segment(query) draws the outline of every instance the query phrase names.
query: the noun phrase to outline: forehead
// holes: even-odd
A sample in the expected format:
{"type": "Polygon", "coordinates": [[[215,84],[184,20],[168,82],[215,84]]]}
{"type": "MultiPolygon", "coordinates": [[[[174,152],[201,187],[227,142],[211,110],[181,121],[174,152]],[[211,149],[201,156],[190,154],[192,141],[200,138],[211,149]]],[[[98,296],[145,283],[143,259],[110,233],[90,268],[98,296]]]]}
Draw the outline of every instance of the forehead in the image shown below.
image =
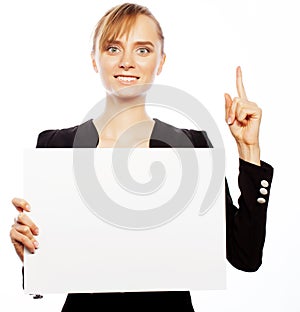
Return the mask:
{"type": "Polygon", "coordinates": [[[126,42],[141,41],[150,41],[154,44],[159,44],[160,39],[158,33],[157,26],[153,20],[149,17],[145,15],[138,15],[135,19],[133,23],[127,26],[123,24],[121,29],[117,30],[110,35],[107,40],[118,40],[126,42]]]}
{"type": "Polygon", "coordinates": [[[135,22],[129,31],[125,32],[123,35],[124,37],[124,35],[129,38],[128,39],[132,38],[136,38],[146,40],[151,40],[155,41],[159,40],[158,32],[157,27],[154,21],[149,17],[145,15],[138,15],[136,18],[135,22]]]}
{"type": "Polygon", "coordinates": [[[94,40],[96,51],[105,51],[107,44],[116,41],[126,42],[141,41],[151,41],[156,47],[161,49],[162,45],[159,28],[154,20],[150,17],[144,14],[139,14],[135,16],[126,15],[122,16],[116,21],[109,21],[103,28],[98,31],[98,39],[96,36],[94,40]]]}

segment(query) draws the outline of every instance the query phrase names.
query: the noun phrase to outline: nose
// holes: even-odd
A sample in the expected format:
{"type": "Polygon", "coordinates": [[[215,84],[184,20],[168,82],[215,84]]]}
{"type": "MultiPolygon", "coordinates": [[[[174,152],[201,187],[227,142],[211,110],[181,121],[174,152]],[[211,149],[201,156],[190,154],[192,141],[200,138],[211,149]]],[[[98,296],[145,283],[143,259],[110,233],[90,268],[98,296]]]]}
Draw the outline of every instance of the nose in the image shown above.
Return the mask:
{"type": "Polygon", "coordinates": [[[127,71],[131,68],[134,68],[133,64],[132,66],[131,63],[126,61],[127,62],[121,62],[119,66],[119,68],[121,68],[125,70],[126,71],[127,71]]]}
{"type": "Polygon", "coordinates": [[[120,61],[119,68],[121,68],[125,70],[126,71],[127,71],[131,68],[135,68],[134,63],[134,62],[131,56],[126,53],[126,55],[125,53],[120,61]]]}
{"type": "Polygon", "coordinates": [[[122,68],[127,71],[127,69],[128,71],[130,67],[131,68],[135,67],[133,66],[126,62],[127,63],[121,63],[119,67],[122,68]]]}

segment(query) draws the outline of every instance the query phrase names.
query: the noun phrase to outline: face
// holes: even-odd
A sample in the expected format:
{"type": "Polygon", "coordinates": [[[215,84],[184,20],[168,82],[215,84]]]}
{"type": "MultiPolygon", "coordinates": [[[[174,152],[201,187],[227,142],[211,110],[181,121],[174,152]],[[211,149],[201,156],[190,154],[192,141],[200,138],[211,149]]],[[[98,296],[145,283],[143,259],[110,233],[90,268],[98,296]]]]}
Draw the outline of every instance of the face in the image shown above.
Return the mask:
{"type": "Polygon", "coordinates": [[[99,73],[103,83],[108,93],[120,96],[137,96],[141,93],[145,92],[151,85],[155,79],[155,76],[160,74],[164,63],[165,57],[161,52],[161,42],[157,33],[156,26],[153,20],[147,16],[143,15],[139,15],[134,26],[129,34],[116,39],[116,41],[108,43],[102,50],[97,47],[95,52],[92,56],[94,70],[99,73]]]}

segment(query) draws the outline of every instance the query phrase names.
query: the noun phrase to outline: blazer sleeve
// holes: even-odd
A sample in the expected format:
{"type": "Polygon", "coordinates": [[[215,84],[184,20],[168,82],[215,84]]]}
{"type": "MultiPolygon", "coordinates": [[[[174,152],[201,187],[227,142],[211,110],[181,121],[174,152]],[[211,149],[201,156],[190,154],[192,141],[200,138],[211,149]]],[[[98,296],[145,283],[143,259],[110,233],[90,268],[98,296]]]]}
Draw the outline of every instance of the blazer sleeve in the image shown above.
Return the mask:
{"type": "Polygon", "coordinates": [[[36,148],[72,148],[73,146],[74,139],[78,126],[73,127],[61,129],[45,130],[39,133],[37,140],[36,148]]]}
{"type": "MultiPolygon", "coordinates": [[[[226,217],[226,252],[227,260],[237,269],[248,272],[253,272],[258,270],[262,263],[263,249],[265,240],[266,232],[267,210],[273,174],[273,167],[265,162],[261,161],[261,167],[240,159],[239,160],[239,170],[238,183],[241,194],[238,200],[238,208],[233,204],[228,185],[227,179],[225,177],[226,217]]],[[[205,131],[192,130],[188,130],[189,134],[193,141],[194,146],[199,148],[208,147],[213,148],[205,131]]]]}
{"type": "Polygon", "coordinates": [[[263,249],[265,240],[266,232],[267,210],[270,193],[271,184],[273,176],[273,168],[265,162],[261,161],[261,167],[239,159],[239,170],[238,183],[241,194],[238,200],[239,209],[234,205],[230,193],[227,180],[225,182],[226,206],[226,248],[228,261],[236,268],[244,271],[251,272],[257,271],[262,263],[263,249]]]}

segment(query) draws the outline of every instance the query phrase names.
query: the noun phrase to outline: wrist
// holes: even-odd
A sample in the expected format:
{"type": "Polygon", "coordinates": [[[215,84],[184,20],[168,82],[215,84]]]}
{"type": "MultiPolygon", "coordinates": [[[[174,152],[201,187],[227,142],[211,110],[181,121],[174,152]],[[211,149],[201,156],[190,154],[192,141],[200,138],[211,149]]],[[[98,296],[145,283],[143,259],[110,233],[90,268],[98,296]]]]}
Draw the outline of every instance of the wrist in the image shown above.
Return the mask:
{"type": "Polygon", "coordinates": [[[237,142],[237,144],[239,156],[242,160],[252,163],[259,166],[261,165],[260,160],[260,149],[259,144],[249,145],[242,143],[237,142]]]}

